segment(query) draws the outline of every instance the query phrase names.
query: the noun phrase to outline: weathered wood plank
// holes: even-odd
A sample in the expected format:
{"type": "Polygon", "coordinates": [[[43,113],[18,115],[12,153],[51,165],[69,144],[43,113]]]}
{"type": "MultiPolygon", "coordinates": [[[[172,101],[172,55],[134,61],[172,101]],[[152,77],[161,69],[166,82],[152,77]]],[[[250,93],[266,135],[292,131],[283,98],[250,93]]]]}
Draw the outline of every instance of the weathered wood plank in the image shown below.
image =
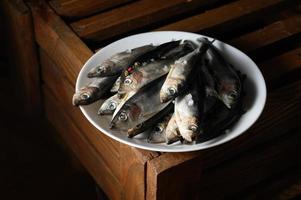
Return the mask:
{"type": "Polygon", "coordinates": [[[222,31],[220,33],[228,31],[233,29],[230,28],[240,25],[242,23],[246,24],[251,19],[265,17],[263,16],[267,14],[280,9],[285,9],[286,6],[295,4],[299,1],[293,0],[268,0],[264,1],[260,0],[240,0],[217,8],[215,9],[209,10],[204,13],[187,18],[156,29],[156,30],[160,31],[169,30],[173,30],[193,32],[201,32],[206,34],[209,33],[222,31]]]}
{"type": "Polygon", "coordinates": [[[262,29],[242,36],[229,41],[230,44],[248,52],[254,51],[261,48],[265,46],[267,46],[284,39],[300,34],[301,30],[301,15],[297,15],[293,16],[283,20],[277,21],[267,26],[262,29]]]}
{"type": "Polygon", "coordinates": [[[75,81],[79,72],[86,60],[92,56],[92,52],[74,33],[49,7],[50,6],[44,4],[40,5],[31,4],[30,6],[32,11],[34,21],[35,37],[36,40],[39,45],[62,70],[64,70],[68,78],[69,82],[73,85],[75,84],[75,81]]]}
{"type": "Polygon", "coordinates": [[[41,115],[40,89],[39,68],[34,37],[32,21],[30,11],[22,1],[13,0],[13,1],[5,0],[0,2],[0,9],[4,14],[4,19],[5,25],[4,31],[6,31],[8,52],[12,55],[7,55],[11,66],[13,67],[12,71],[15,94],[20,101],[19,104],[19,113],[31,116],[37,116],[41,115]]]}
{"type": "MultiPolygon", "coordinates": [[[[108,166],[115,176],[119,179],[120,175],[119,146],[118,142],[108,137],[100,132],[92,125],[85,119],[83,115],[77,107],[73,107],[71,102],[72,96],[74,92],[74,88],[67,82],[65,78],[48,56],[45,52],[41,50],[40,53],[40,57],[42,69],[42,78],[48,88],[64,107],[65,114],[69,116],[72,121],[78,128],[83,136],[89,141],[89,145],[94,148],[102,159],[104,163],[108,166]]],[[[61,112],[58,109],[57,112],[61,112]]]]}
{"type": "Polygon", "coordinates": [[[70,24],[73,30],[81,37],[85,39],[94,40],[103,40],[144,26],[184,13],[197,8],[198,7],[208,5],[217,1],[215,0],[200,0],[196,1],[180,0],[175,0],[171,1],[165,0],[161,1],[145,0],[141,0],[125,6],[87,18],[74,22],[70,24]]]}
{"type": "Polygon", "coordinates": [[[80,0],[52,0],[49,2],[51,6],[60,16],[67,17],[82,17],[96,13],[123,4],[133,1],[134,0],[84,0],[86,1],[80,0]]]}
{"type": "MultiPolygon", "coordinates": [[[[147,190],[147,197],[151,198],[156,197],[166,197],[164,196],[173,193],[173,196],[177,190],[179,194],[176,196],[187,195],[186,191],[191,191],[185,187],[195,185],[196,181],[201,179],[201,174],[203,170],[219,165],[224,161],[235,157],[239,161],[238,155],[259,145],[263,145],[274,138],[289,134],[290,131],[301,126],[294,119],[300,118],[301,109],[300,105],[301,97],[301,82],[299,81],[284,88],[276,90],[268,95],[268,99],[265,110],[260,118],[252,128],[238,138],[235,139],[223,145],[207,150],[196,152],[192,152],[188,154],[170,153],[163,154],[157,158],[150,160],[147,164],[148,181],[147,190]],[[189,174],[193,170],[195,176],[193,180],[185,177],[185,175],[181,180],[179,174],[189,168],[189,174]],[[166,183],[174,183],[176,180],[172,180],[173,173],[177,175],[177,184],[172,185],[166,183]],[[181,186],[187,189],[176,190],[181,186]],[[155,180],[152,180],[155,174],[156,175],[155,180]],[[163,185],[168,184],[168,188],[163,185]],[[181,193],[186,190],[185,194],[181,193]],[[187,183],[188,180],[190,184],[187,183]]],[[[197,190],[193,190],[196,196],[198,195],[197,190]]]]}
{"type": "Polygon", "coordinates": [[[58,99],[53,96],[51,92],[47,87],[43,87],[45,109],[47,117],[51,123],[59,132],[64,140],[75,154],[81,161],[85,167],[104,191],[110,199],[120,199],[121,187],[118,180],[111,172],[108,167],[104,162],[102,157],[100,157],[98,152],[96,152],[94,147],[90,143],[83,135],[81,131],[75,126],[73,120],[71,120],[69,116],[65,114],[64,105],[60,104],[58,99]],[[61,113],[58,115],[58,111],[61,113]]]}
{"type": "Polygon", "coordinates": [[[123,191],[122,198],[125,199],[129,199],[133,200],[135,199],[139,200],[141,199],[145,199],[146,194],[145,190],[146,186],[146,174],[145,170],[147,161],[152,159],[155,157],[159,156],[159,153],[142,150],[138,150],[135,148],[121,143],[120,148],[120,153],[121,177],[121,183],[123,187],[123,191]],[[140,155],[142,152],[143,156],[140,155]]]}

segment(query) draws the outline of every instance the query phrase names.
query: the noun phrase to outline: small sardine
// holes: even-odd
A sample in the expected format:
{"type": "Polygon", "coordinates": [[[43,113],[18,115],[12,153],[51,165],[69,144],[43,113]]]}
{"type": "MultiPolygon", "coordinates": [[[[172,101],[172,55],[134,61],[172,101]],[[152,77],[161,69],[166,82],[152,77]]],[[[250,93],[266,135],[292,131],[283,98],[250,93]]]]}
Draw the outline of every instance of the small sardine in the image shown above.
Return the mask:
{"type": "Polygon", "coordinates": [[[191,142],[195,141],[200,133],[202,128],[201,126],[202,120],[201,122],[201,117],[203,102],[203,96],[200,95],[202,92],[198,90],[198,86],[196,82],[192,88],[183,94],[178,96],[175,100],[175,118],[181,135],[187,142],[191,142]]]}
{"type": "Polygon", "coordinates": [[[167,117],[166,115],[163,120],[155,125],[154,129],[153,127],[149,134],[147,140],[148,143],[165,143],[166,141],[166,130],[168,123],[171,118],[172,115],[170,113],[167,117]]]}
{"type": "Polygon", "coordinates": [[[149,119],[134,127],[129,129],[128,132],[128,137],[133,137],[153,127],[167,115],[173,111],[174,106],[171,102],[169,105],[164,108],[164,109],[160,111],[152,117],[149,119]]]}
{"type": "Polygon", "coordinates": [[[184,56],[179,59],[173,64],[161,89],[160,96],[161,102],[165,102],[175,98],[176,97],[182,92],[183,92],[184,88],[187,87],[187,83],[189,79],[192,72],[193,72],[197,62],[200,60],[209,47],[209,43],[205,42],[203,42],[199,47],[199,48],[188,54],[184,56]]]}
{"type": "Polygon", "coordinates": [[[113,114],[115,110],[119,104],[119,103],[123,100],[119,98],[118,94],[116,94],[112,96],[103,102],[101,106],[98,111],[98,115],[106,115],[113,114]]]}
{"type": "Polygon", "coordinates": [[[110,77],[98,78],[93,81],[88,85],[82,88],[73,95],[73,99],[72,101],[74,106],[85,105],[91,104],[92,103],[102,98],[110,89],[117,78],[116,76],[112,76],[110,77]]]}
{"type": "Polygon", "coordinates": [[[212,45],[211,45],[207,53],[209,63],[208,64],[208,70],[212,75],[215,81],[216,85],[216,89],[217,95],[225,105],[229,108],[231,108],[234,103],[240,98],[241,94],[241,87],[242,87],[240,79],[237,73],[233,67],[224,59],[217,48],[212,45]]]}
{"type": "Polygon", "coordinates": [[[134,62],[137,58],[146,53],[155,49],[157,47],[153,45],[143,45],[145,46],[138,47],[131,50],[124,51],[116,54],[111,57],[108,59],[104,60],[102,64],[99,66],[97,66],[90,70],[87,75],[89,78],[98,77],[112,76],[120,74],[123,70],[134,62]]]}
{"type": "Polygon", "coordinates": [[[175,114],[173,114],[168,123],[166,128],[165,133],[166,139],[165,137],[166,144],[171,144],[178,141],[182,139],[181,135],[180,135],[177,123],[176,124],[175,114]]]}
{"type": "Polygon", "coordinates": [[[111,128],[115,127],[122,130],[127,130],[138,125],[147,120],[166,107],[170,102],[161,103],[159,97],[159,92],[164,80],[165,79],[161,78],[155,82],[151,87],[145,87],[141,90],[136,93],[125,96],[122,101],[118,107],[115,111],[111,123],[111,128]]]}

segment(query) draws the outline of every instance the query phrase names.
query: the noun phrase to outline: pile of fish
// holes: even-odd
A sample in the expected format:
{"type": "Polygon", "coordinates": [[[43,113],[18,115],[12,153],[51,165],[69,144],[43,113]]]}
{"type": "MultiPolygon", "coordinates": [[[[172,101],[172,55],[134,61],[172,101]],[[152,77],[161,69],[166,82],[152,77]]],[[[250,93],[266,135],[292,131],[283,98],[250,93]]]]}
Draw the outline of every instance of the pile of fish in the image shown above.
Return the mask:
{"type": "Polygon", "coordinates": [[[172,41],[158,45],[146,45],[118,53],[114,55],[89,71],[87,75],[92,81],[73,95],[73,105],[77,106],[90,104],[101,99],[107,98],[102,104],[98,111],[98,115],[113,115],[109,127],[126,131],[129,137],[133,137],[143,132],[147,133],[147,142],[171,144],[178,141],[188,143],[205,141],[223,133],[242,115],[243,84],[244,76],[225,60],[217,48],[213,45],[214,41],[210,41],[206,38],[199,38],[196,43],[189,40],[180,40],[172,41]]]}

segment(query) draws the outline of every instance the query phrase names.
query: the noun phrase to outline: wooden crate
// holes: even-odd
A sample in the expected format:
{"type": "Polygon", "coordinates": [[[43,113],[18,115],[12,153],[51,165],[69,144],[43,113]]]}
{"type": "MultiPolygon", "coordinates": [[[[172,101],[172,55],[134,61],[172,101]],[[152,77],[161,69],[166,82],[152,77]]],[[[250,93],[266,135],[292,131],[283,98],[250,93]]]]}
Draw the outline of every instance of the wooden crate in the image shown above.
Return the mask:
{"type": "Polygon", "coordinates": [[[301,176],[299,168],[301,163],[298,155],[301,149],[300,121],[301,101],[301,14],[298,0],[182,0],[167,1],[139,0],[134,1],[124,0],[105,1],[91,0],[86,2],[75,0],[50,0],[49,2],[27,3],[31,12],[40,63],[41,78],[42,103],[46,115],[68,145],[110,199],[220,199],[229,198],[264,199],[293,197],[299,194],[301,176]],[[262,116],[245,134],[227,143],[211,149],[186,153],[167,153],[146,151],[120,144],[96,130],[83,116],[79,109],[72,106],[71,100],[77,75],[85,62],[96,50],[121,37],[150,30],[174,30],[195,32],[212,36],[224,41],[244,51],[256,61],[266,79],[268,88],[268,99],[262,116]]]}

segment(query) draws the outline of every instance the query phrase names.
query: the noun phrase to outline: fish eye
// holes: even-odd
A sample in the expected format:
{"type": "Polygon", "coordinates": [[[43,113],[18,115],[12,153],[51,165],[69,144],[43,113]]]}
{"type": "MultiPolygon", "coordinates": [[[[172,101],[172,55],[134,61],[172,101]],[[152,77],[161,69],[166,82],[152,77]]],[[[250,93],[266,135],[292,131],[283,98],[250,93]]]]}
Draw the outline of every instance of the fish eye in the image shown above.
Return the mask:
{"type": "Polygon", "coordinates": [[[234,92],[232,92],[228,95],[230,99],[236,99],[237,97],[237,93],[233,91],[234,92]]]}
{"type": "Polygon", "coordinates": [[[198,128],[196,125],[190,125],[189,127],[189,131],[190,130],[194,132],[196,132],[198,128]]]}
{"type": "Polygon", "coordinates": [[[120,121],[126,121],[128,118],[126,113],[122,112],[122,114],[121,112],[118,118],[120,121]]]}
{"type": "Polygon", "coordinates": [[[133,81],[129,78],[127,78],[124,80],[124,84],[127,85],[131,84],[132,82],[133,81]]]}
{"type": "Polygon", "coordinates": [[[176,93],[176,89],[172,87],[168,88],[168,91],[170,95],[174,95],[176,93]]]}
{"type": "Polygon", "coordinates": [[[90,97],[88,93],[83,93],[82,95],[81,93],[81,98],[84,100],[86,100],[90,97]]]}
{"type": "Polygon", "coordinates": [[[161,133],[163,130],[163,128],[159,126],[156,126],[154,130],[155,130],[156,133],[161,133]]]}
{"type": "Polygon", "coordinates": [[[111,102],[108,107],[110,111],[111,110],[115,110],[116,108],[116,103],[115,102],[111,102]]]}

